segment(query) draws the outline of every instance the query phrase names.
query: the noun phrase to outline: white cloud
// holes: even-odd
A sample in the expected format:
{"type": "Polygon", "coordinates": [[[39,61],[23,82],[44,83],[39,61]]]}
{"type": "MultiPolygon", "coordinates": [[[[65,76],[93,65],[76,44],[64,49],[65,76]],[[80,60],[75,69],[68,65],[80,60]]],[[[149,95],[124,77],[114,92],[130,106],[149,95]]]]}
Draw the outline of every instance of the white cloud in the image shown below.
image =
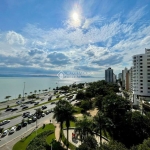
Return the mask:
{"type": "Polygon", "coordinates": [[[7,40],[9,44],[15,44],[24,45],[25,44],[25,40],[23,36],[22,35],[17,33],[13,31],[9,31],[6,35],[6,40],[7,40]]]}

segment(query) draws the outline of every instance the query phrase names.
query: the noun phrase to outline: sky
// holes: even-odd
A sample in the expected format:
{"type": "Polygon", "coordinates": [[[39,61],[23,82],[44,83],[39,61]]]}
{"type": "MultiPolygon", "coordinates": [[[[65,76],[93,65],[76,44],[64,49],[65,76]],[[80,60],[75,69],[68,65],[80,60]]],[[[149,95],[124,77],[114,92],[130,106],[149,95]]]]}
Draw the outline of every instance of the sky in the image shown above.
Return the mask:
{"type": "Polygon", "coordinates": [[[6,75],[7,74],[38,75],[57,75],[60,71],[73,73],[77,73],[95,77],[104,77],[105,69],[111,67],[117,76],[126,66],[129,70],[132,65],[132,55],[145,53],[145,48],[150,48],[150,0],[1,0],[0,7],[0,74],[6,75]]]}

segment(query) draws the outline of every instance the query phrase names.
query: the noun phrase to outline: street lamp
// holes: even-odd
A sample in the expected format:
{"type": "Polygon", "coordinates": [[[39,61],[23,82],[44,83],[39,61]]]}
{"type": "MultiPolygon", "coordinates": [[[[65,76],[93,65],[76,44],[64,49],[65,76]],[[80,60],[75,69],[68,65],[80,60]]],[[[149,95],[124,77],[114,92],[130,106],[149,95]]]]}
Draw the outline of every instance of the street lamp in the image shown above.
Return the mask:
{"type": "Polygon", "coordinates": [[[25,85],[25,81],[24,83],[23,94],[23,99],[24,101],[24,97],[25,85]]]}

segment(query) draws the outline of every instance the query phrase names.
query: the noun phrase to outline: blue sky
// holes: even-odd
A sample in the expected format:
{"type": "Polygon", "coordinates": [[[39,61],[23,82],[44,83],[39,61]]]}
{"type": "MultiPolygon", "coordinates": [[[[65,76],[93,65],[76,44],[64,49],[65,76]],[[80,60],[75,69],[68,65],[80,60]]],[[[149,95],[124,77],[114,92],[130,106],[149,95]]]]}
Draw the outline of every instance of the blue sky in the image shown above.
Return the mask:
{"type": "Polygon", "coordinates": [[[125,67],[130,68],[132,65],[132,56],[136,54],[144,53],[146,48],[150,48],[150,0],[112,0],[114,1],[106,0],[1,0],[0,9],[0,74],[39,74],[56,75],[60,70],[65,71],[76,72],[81,71],[86,73],[87,75],[104,77],[104,70],[109,67],[113,68],[115,73],[118,74],[125,67]]]}

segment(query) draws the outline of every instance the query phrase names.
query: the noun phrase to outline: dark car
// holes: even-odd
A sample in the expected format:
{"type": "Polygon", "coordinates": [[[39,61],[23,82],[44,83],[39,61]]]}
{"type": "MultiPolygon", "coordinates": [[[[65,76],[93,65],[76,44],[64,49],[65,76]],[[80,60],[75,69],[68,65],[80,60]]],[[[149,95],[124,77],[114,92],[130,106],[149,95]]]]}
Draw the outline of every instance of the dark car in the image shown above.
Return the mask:
{"type": "Polygon", "coordinates": [[[51,102],[51,104],[55,104],[55,102],[51,102]]]}
{"type": "Polygon", "coordinates": [[[42,107],[42,109],[46,109],[47,108],[44,104],[42,107]]]}
{"type": "Polygon", "coordinates": [[[4,111],[8,111],[12,110],[12,108],[8,108],[4,111]]]}
{"type": "Polygon", "coordinates": [[[26,118],[24,117],[29,117],[27,116],[31,113],[29,112],[24,112],[22,116],[22,117],[26,118]]]}
{"type": "Polygon", "coordinates": [[[22,124],[18,124],[17,128],[16,129],[16,130],[20,130],[22,128],[22,124]]]}
{"type": "Polygon", "coordinates": [[[39,103],[40,102],[35,102],[34,105],[38,105],[39,103]]]}
{"type": "Polygon", "coordinates": [[[18,108],[12,108],[11,112],[18,110],[18,108]]]}
{"type": "Polygon", "coordinates": [[[24,110],[22,109],[27,109],[28,107],[29,106],[25,106],[21,109],[24,110]]]}
{"type": "Polygon", "coordinates": [[[23,127],[27,126],[28,123],[27,122],[23,122],[22,124],[22,128],[23,127]]]}

